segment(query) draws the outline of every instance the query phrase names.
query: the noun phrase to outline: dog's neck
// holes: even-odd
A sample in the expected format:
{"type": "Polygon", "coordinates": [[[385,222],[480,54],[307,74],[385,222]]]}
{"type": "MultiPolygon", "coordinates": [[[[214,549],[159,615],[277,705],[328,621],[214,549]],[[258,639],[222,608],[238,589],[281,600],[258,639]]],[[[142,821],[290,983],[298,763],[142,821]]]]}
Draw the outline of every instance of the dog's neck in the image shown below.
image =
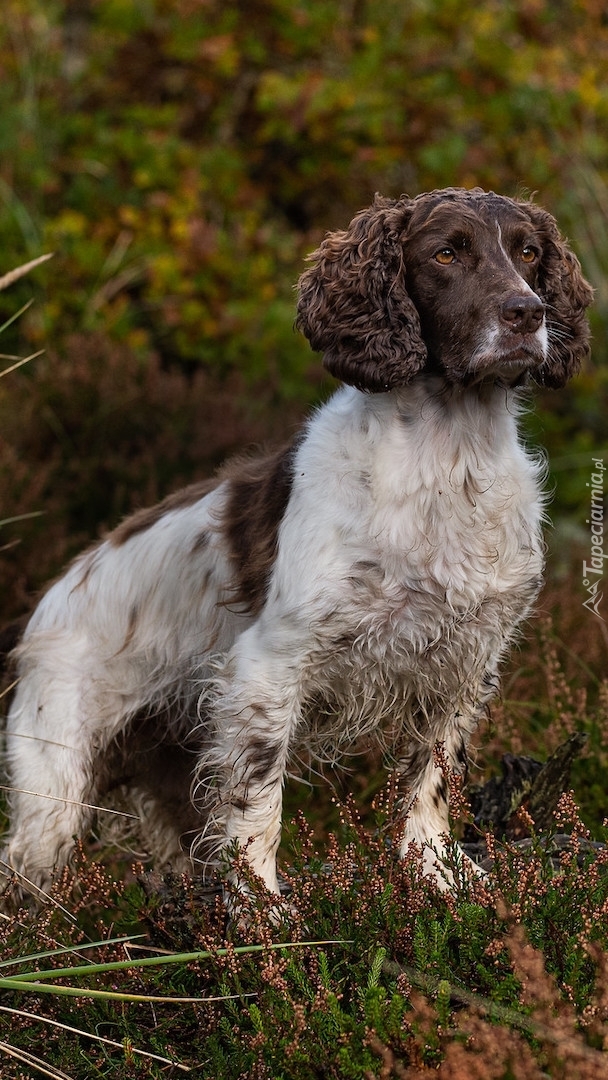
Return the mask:
{"type": "MultiPolygon", "coordinates": [[[[501,431],[512,436],[518,418],[526,408],[525,386],[508,386],[498,381],[488,380],[470,385],[451,382],[441,375],[427,374],[418,377],[408,385],[383,394],[359,395],[362,413],[375,416],[384,425],[393,417],[407,427],[416,427],[421,438],[439,437],[442,442],[446,438],[455,444],[463,438],[475,437],[492,448],[501,431]]],[[[438,447],[436,440],[432,446],[438,447]]]]}

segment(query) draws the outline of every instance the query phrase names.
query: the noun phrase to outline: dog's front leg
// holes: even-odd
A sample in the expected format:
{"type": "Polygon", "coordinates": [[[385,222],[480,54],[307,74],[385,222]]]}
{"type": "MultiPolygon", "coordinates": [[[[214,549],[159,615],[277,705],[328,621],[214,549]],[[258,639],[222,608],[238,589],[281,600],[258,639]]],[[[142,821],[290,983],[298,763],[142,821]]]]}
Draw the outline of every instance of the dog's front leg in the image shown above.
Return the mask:
{"type": "Polygon", "coordinates": [[[275,855],[280,843],[283,783],[292,740],[300,717],[302,656],[294,642],[287,643],[279,630],[267,635],[254,625],[240,637],[228,656],[210,700],[211,744],[201,761],[198,772],[201,789],[207,791],[209,820],[202,841],[209,840],[218,851],[236,843],[244,850],[251,868],[272,892],[279,892],[275,855]]]}
{"type": "MultiPolygon", "coordinates": [[[[445,721],[437,727],[431,725],[427,738],[412,746],[402,765],[402,771],[410,790],[410,802],[400,849],[402,857],[406,855],[411,842],[422,848],[424,872],[434,877],[440,889],[450,889],[454,883],[454,874],[444,865],[447,855],[446,843],[450,834],[449,806],[450,786],[450,774],[465,776],[467,769],[467,747],[470,735],[477,725],[479,709],[472,709],[469,715],[458,711],[450,721],[445,721]]],[[[473,872],[482,873],[465,853],[461,852],[462,860],[473,872]]]]}

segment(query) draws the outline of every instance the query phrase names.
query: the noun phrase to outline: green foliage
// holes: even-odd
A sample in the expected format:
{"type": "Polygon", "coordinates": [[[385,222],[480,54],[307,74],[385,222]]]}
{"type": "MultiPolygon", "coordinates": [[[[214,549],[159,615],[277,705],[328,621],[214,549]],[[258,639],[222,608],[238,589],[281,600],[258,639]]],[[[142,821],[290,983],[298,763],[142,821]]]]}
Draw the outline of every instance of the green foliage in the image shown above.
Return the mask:
{"type": "MultiPolygon", "coordinates": [[[[604,73],[608,47],[608,29],[596,4],[582,0],[573,5],[418,2],[355,5],[339,0],[317,2],[153,0],[146,4],[101,2],[86,7],[35,0],[10,0],[0,33],[2,127],[3,250],[10,255],[53,245],[61,268],[48,290],[42,325],[33,318],[26,332],[37,338],[102,327],[124,342],[160,345],[183,362],[254,364],[269,354],[288,370],[304,361],[291,336],[290,289],[313,231],[342,222],[379,187],[392,194],[454,183],[481,184],[507,191],[538,188],[543,200],[585,230],[581,212],[606,181],[606,141],[598,133],[608,113],[604,73]]],[[[602,246],[591,232],[596,253],[602,246]]]]}
{"type": "MultiPolygon", "coordinates": [[[[59,1067],[75,1080],[103,1074],[113,1079],[165,1076],[168,1062],[211,1080],[237,1080],[241,1077],[358,1080],[377,1076],[454,1075],[458,1060],[463,1073],[487,1080],[508,1074],[515,1054],[526,1064],[522,1077],[578,1075],[578,1062],[584,1060],[593,1076],[608,1076],[597,1039],[606,1018],[608,928],[603,913],[608,902],[608,848],[591,862],[577,858],[576,839],[582,829],[573,803],[568,804],[573,841],[557,870],[540,839],[525,851],[512,844],[497,850],[495,872],[487,881],[462,879],[454,895],[441,893],[421,875],[418,855],[398,860],[384,828],[363,828],[351,806],[344,807],[342,828],[330,840],[331,862],[315,844],[304,819],[296,826],[295,858],[286,875],[292,893],[278,904],[248,875],[252,893],[243,901],[241,922],[226,929],[221,897],[184,877],[150,877],[138,869],[139,882],[124,888],[77,850],[74,876],[66,872],[55,883],[49,903],[36,914],[21,911],[0,923],[4,996],[0,1017],[0,1051],[7,1080],[21,1076],[10,1053],[29,1053],[53,1077],[59,1067]],[[117,993],[133,999],[118,1009],[117,993]]],[[[385,807],[394,809],[395,789],[392,783],[384,795],[385,807]]],[[[236,875],[249,874],[242,858],[234,861],[236,875]]]]}
{"type": "MultiPolygon", "coordinates": [[[[32,298],[37,301],[2,337],[8,356],[50,347],[49,360],[13,378],[0,397],[0,467],[8,516],[46,509],[51,537],[47,557],[37,561],[32,547],[42,535],[33,528],[8,557],[9,609],[20,607],[23,587],[38,588],[80,542],[130,508],[125,486],[136,484],[140,503],[163,493],[194,471],[194,442],[201,451],[188,403],[203,398],[219,412],[226,380],[235,379],[243,406],[238,441],[281,433],[284,406],[291,417],[319,394],[318,363],[294,328],[293,284],[324,228],[342,226],[378,190],[395,195],[451,184],[482,185],[510,193],[535,189],[568,230],[598,291],[594,318],[596,363],[603,364],[608,326],[608,188],[607,88],[608,28],[600,6],[590,0],[564,5],[547,0],[469,3],[387,0],[382,5],[336,0],[205,0],[100,0],[85,5],[60,0],[6,0],[0,25],[0,242],[7,267],[52,250],[54,261],[0,296],[0,323],[32,298]],[[160,381],[182,384],[183,418],[173,397],[167,416],[145,397],[160,381]],[[266,424],[245,422],[254,401],[266,424]],[[65,364],[76,368],[72,382],[61,371],[65,364]],[[148,423],[146,452],[142,451],[143,418],[148,423]]],[[[584,520],[584,474],[590,454],[602,451],[608,386],[604,371],[581,378],[570,395],[544,397],[530,433],[549,445],[557,487],[556,515],[584,520]]],[[[199,456],[199,473],[215,465],[221,449],[211,432],[211,453],[199,456]]]]}
{"type": "MultiPolygon", "coordinates": [[[[117,236],[122,212],[136,248],[160,239],[177,272],[183,258],[204,269],[201,250],[187,252],[192,226],[212,228],[205,240],[213,267],[213,219],[223,229],[245,210],[243,255],[259,224],[279,220],[282,229],[322,224],[335,215],[334,198],[349,206],[381,175],[416,190],[466,179],[497,186],[542,185],[560,196],[570,193],[554,166],[571,158],[566,146],[575,131],[580,135],[580,161],[605,165],[595,126],[608,110],[603,71],[608,33],[594,4],[582,2],[569,9],[541,3],[525,10],[523,5],[418,3],[407,8],[393,0],[379,8],[364,4],[355,9],[339,0],[291,4],[278,0],[258,0],[253,4],[208,2],[96,3],[88,13],[67,4],[44,5],[34,0],[10,0],[11,16],[4,23],[5,97],[13,111],[4,113],[3,145],[14,153],[8,183],[19,200],[32,199],[31,214],[47,216],[85,274],[85,253],[93,254],[117,236]],[[36,164],[34,175],[23,151],[24,141],[36,164]],[[95,210],[94,236],[85,229],[95,210]],[[167,238],[178,242],[169,252],[167,238]]],[[[104,260],[88,268],[96,273],[104,260]]]]}

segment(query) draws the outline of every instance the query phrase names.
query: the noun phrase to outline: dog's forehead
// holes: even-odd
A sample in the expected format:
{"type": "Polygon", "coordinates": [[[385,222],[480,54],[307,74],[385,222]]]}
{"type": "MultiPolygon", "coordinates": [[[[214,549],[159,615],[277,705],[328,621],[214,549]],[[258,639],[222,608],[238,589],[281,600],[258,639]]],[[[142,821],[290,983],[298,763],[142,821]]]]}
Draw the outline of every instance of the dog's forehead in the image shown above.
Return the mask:
{"type": "Polygon", "coordinates": [[[414,200],[413,211],[410,219],[408,233],[411,235],[422,228],[448,232],[461,228],[474,228],[482,225],[500,234],[506,230],[520,226],[530,226],[531,222],[524,205],[504,196],[498,195],[492,192],[484,192],[477,189],[470,191],[458,189],[453,189],[446,192],[433,192],[420,196],[414,200]]]}

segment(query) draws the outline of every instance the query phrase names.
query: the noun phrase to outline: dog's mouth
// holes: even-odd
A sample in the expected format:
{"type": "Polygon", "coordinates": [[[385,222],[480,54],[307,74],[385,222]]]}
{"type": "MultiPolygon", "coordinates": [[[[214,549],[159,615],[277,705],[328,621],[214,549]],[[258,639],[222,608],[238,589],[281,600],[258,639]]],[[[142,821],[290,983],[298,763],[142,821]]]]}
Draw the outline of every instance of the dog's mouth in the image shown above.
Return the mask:
{"type": "Polygon", "coordinates": [[[516,334],[500,335],[490,348],[486,347],[473,356],[468,366],[468,374],[472,383],[488,380],[496,380],[511,385],[521,381],[526,374],[534,372],[545,362],[547,357],[546,336],[541,330],[531,334],[516,334]]]}

